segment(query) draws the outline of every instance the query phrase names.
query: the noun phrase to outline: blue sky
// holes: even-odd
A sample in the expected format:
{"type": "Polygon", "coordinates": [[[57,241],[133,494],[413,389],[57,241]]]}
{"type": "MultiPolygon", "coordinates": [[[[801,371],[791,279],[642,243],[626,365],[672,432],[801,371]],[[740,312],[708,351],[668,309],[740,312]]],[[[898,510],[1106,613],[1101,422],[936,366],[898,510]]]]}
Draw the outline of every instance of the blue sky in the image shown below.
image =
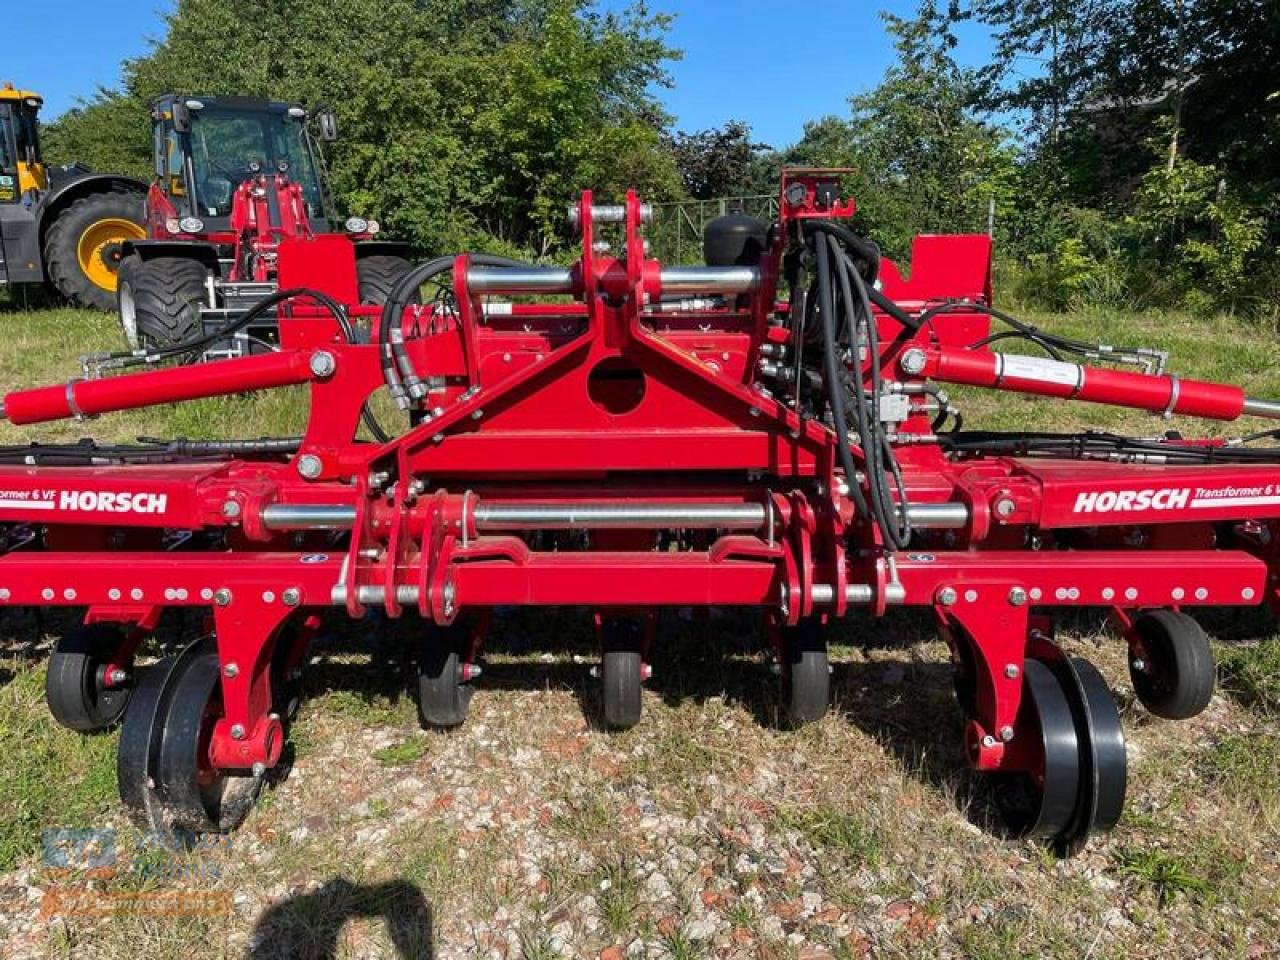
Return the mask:
{"type": "MultiPolygon", "coordinates": [[[[910,15],[916,0],[650,0],[653,10],[677,14],[670,43],[684,51],[684,59],[671,67],[676,86],[659,92],[680,129],[693,131],[736,119],[752,124],[757,140],[780,148],[800,137],[805,120],[846,112],[848,95],[872,88],[893,60],[894,50],[878,16],[880,9],[910,15]]],[[[14,4],[5,21],[10,38],[33,37],[31,44],[8,43],[0,71],[0,78],[38,90],[46,97],[46,119],[51,119],[100,86],[112,86],[119,80],[121,60],[147,52],[147,41],[164,33],[163,15],[172,5],[166,0],[61,0],[53,17],[47,4],[14,4]]],[[[962,32],[959,60],[970,65],[986,61],[991,41],[979,27],[962,32]]],[[[605,10],[626,7],[626,0],[599,0],[605,10]]]]}

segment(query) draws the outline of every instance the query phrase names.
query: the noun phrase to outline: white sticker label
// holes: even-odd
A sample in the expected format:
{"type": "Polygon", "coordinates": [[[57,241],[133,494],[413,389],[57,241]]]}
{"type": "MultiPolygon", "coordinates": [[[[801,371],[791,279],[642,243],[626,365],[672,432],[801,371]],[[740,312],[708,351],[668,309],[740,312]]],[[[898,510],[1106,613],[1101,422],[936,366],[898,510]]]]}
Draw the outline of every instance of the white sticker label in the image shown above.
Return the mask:
{"type": "Polygon", "coordinates": [[[1008,354],[1003,354],[1000,373],[1002,377],[1030,381],[1051,383],[1075,387],[1081,383],[1081,369],[1078,365],[1042,358],[1008,354]]]}

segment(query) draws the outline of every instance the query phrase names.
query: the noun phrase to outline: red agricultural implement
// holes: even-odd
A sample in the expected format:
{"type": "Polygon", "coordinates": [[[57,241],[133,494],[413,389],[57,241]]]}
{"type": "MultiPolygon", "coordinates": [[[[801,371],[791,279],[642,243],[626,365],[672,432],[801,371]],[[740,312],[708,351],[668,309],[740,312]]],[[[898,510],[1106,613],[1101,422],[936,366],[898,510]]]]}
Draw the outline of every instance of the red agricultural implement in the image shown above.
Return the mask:
{"type": "Polygon", "coordinates": [[[56,718],[75,729],[97,730],[123,718],[118,777],[124,804],[141,823],[166,831],[233,828],[282,754],[298,668],[323,613],[422,618],[418,700],[424,724],[449,728],[465,719],[489,611],[498,606],[578,606],[596,612],[605,721],[612,728],[637,723],[658,610],[674,607],[754,607],[777,657],[790,721],[815,721],[828,707],[827,625],[857,607],[881,617],[904,605],[930,609],[952,651],[971,767],[1002,776],[995,800],[1014,831],[1041,837],[1067,852],[1118,821],[1126,790],[1126,748],[1116,706],[1098,671],[1052,643],[1052,613],[1074,607],[1109,607],[1129,648],[1136,694],[1155,715],[1182,719],[1203,710],[1213,692],[1213,659],[1188,607],[1270,604],[1280,506],[1280,449],[1255,442],[965,431],[943,386],[950,383],[1215,419],[1280,418],[1280,405],[1248,398],[1239,388],[1169,376],[1159,352],[1080,343],[1020,323],[991,308],[989,239],[979,236],[919,238],[909,279],[844,224],[854,211],[831,170],[787,173],[778,223],[769,228],[738,216],[712,225],[706,267],[670,267],[647,258],[642,229],[650,213],[632,194],[622,206],[597,206],[588,193],[573,211],[583,255],[572,268],[530,267],[465,255],[422,264],[391,293],[369,344],[359,342],[321,260],[293,278],[278,352],[7,393],[2,413],[20,425],[291,385],[309,386],[312,413],[301,439],[104,446],[41,444],[4,449],[0,496],[10,548],[0,560],[0,603],[88,607],[84,626],[60,640],[49,664],[48,697],[56,718]],[[137,646],[171,606],[211,611],[211,636],[155,664],[134,668],[137,646]],[[369,396],[386,386],[410,422],[361,441],[369,396]],[[407,305],[428,282],[444,288],[429,308],[407,305]],[[991,350],[1017,338],[1033,345],[1028,355],[991,350]]]}

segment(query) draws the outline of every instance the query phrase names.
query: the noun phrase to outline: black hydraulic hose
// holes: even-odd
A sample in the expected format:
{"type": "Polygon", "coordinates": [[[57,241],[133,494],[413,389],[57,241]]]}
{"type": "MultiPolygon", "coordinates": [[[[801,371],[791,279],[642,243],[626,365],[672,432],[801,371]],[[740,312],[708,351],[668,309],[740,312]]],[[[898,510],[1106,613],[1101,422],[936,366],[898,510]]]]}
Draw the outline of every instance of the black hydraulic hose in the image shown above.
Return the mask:
{"type": "Polygon", "coordinates": [[[866,518],[872,516],[859,484],[856,468],[850,447],[844,403],[840,360],[837,353],[834,295],[830,274],[830,265],[827,258],[819,252],[817,260],[818,291],[817,308],[821,316],[824,339],[824,355],[826,392],[837,440],[837,454],[846,475],[848,488],[858,513],[866,518]]]}
{"type": "MultiPolygon", "coordinates": [[[[911,534],[907,496],[902,474],[885,432],[880,416],[879,403],[883,385],[880,364],[880,351],[879,334],[869,296],[869,287],[851,262],[845,260],[843,272],[851,279],[857,289],[867,328],[868,352],[871,374],[871,425],[879,440],[878,478],[884,486],[884,469],[886,465],[894,478],[898,491],[900,510],[895,508],[886,488],[884,493],[887,530],[886,537],[900,550],[909,544],[911,534]]],[[[830,238],[833,252],[839,257],[839,251],[834,239],[830,238]]],[[[856,328],[856,311],[850,322],[856,328]]]]}
{"type": "MultiPolygon", "coordinates": [[[[868,500],[872,514],[882,530],[887,526],[883,490],[876,480],[882,477],[881,451],[875,431],[874,410],[869,411],[860,379],[860,368],[858,378],[849,384],[853,394],[854,418],[865,463],[869,495],[868,500]]],[[[855,361],[860,357],[860,341],[856,326],[856,317],[852,315],[852,287],[839,258],[836,242],[833,238],[823,236],[816,238],[817,253],[820,263],[827,263],[829,271],[834,264],[839,284],[836,291],[840,295],[836,300],[836,313],[840,313],[840,305],[844,306],[845,316],[843,325],[833,325],[838,339],[842,329],[855,361]]],[[[844,368],[841,363],[839,386],[842,392],[845,385],[844,368]]]]}
{"type": "Polygon", "coordinates": [[[874,304],[906,328],[915,331],[923,325],[923,321],[911,316],[875,287],[881,259],[880,251],[874,244],[841,225],[826,220],[811,220],[806,222],[807,226],[835,237],[845,243],[847,247],[860,252],[865,262],[874,265],[865,278],[868,288],[868,296],[874,304]]]}
{"type": "MultiPolygon", "coordinates": [[[[412,387],[416,379],[412,362],[404,348],[399,319],[413,294],[427,281],[452,269],[457,257],[452,255],[433,259],[419,265],[405,274],[394,286],[383,307],[378,332],[379,357],[384,379],[394,399],[399,403],[401,397],[408,395],[405,384],[412,387]],[[401,372],[407,374],[402,380],[401,372]]],[[[527,267],[526,263],[509,258],[485,254],[470,254],[470,260],[474,265],[501,267],[527,267]]]]}

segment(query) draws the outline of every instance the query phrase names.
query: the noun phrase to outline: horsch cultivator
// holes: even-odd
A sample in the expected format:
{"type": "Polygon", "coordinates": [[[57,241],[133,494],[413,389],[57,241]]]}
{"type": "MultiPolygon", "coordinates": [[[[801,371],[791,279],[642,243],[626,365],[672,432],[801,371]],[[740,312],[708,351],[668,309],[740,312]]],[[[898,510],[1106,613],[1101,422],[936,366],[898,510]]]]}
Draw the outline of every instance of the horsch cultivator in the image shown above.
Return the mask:
{"type": "Polygon", "coordinates": [[[1273,602],[1274,528],[1280,515],[1280,450],[1247,442],[964,431],[944,383],[1223,420],[1280,416],[1280,405],[1248,398],[1239,388],[1170,376],[1159,352],[1067,341],[992,309],[987,237],[920,237],[909,280],[843,223],[854,213],[833,170],[786,173],[779,221],[770,227],[733,215],[708,230],[706,266],[669,267],[648,258],[642,230],[650,211],[631,194],[623,206],[596,205],[588,193],[572,213],[583,255],[573,268],[532,267],[468,254],[421,264],[392,291],[370,343],[361,343],[333,293],[349,282],[323,263],[263,303],[289,303],[278,352],[8,392],[2,414],[20,425],[248,391],[308,384],[312,411],[302,438],[116,446],[36,444],[3,450],[0,603],[88,607],[84,625],[61,639],[49,664],[48,701],[57,720],[90,731],[124,720],[118,762],[121,797],[134,818],[159,830],[225,830],[237,825],[280,757],[305,647],[325,612],[420,616],[419,703],[424,724],[450,728],[465,719],[489,610],[499,605],[576,606],[593,610],[602,650],[604,721],[615,728],[638,722],[656,612],[665,607],[755,607],[777,655],[790,721],[815,721],[828,707],[826,625],[860,607],[879,617],[905,605],[930,609],[953,653],[968,763],[1002,779],[995,799],[1012,829],[1069,850],[1118,821],[1126,789],[1125,745],[1116,706],[1098,671],[1052,643],[1051,612],[1078,606],[1110,607],[1128,645],[1136,694],[1154,714],[1185,719],[1206,707],[1215,676],[1207,641],[1187,608],[1273,602]],[[210,610],[210,637],[138,670],[134,652],[170,606],[210,610]],[[384,386],[408,417],[401,431],[378,426],[366,400],[384,386]],[[1018,338],[1033,345],[1026,355],[990,349],[1018,338]],[[442,292],[414,306],[420,286],[433,282],[442,292]]]}

